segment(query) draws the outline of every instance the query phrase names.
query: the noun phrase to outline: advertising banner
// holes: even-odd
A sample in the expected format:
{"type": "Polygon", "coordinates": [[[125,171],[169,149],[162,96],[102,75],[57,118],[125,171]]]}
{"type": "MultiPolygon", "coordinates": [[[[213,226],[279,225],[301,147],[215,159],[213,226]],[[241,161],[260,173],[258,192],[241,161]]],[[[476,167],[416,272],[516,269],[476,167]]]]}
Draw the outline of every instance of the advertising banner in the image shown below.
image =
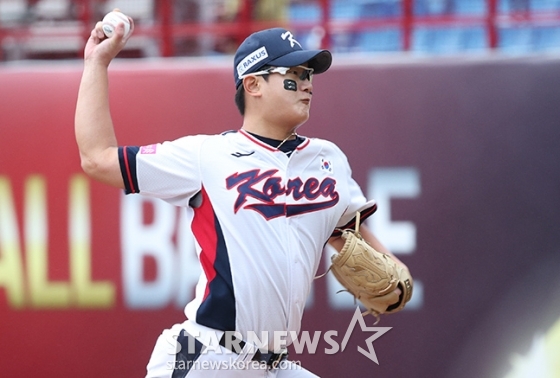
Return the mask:
{"type": "MultiPolygon", "coordinates": [[[[303,320],[302,336],[290,348],[290,358],[322,377],[560,377],[557,357],[560,352],[560,199],[560,61],[559,57],[443,59],[335,58],[331,71],[315,77],[310,120],[297,131],[301,135],[332,140],[347,154],[355,178],[368,198],[377,199],[378,210],[367,222],[379,239],[410,267],[415,283],[413,299],[402,313],[385,316],[374,326],[375,318],[356,316],[357,302],[347,293],[338,293],[341,288],[331,273],[315,280],[303,320]]],[[[184,307],[194,296],[194,285],[201,273],[186,212],[163,202],[125,193],[90,180],[82,171],[73,126],[81,63],[7,65],[0,68],[0,295],[0,375],[4,377],[100,377],[142,377],[156,339],[163,330],[185,320],[184,307]]],[[[115,61],[110,69],[111,109],[119,144],[141,146],[194,134],[212,134],[241,128],[242,120],[235,107],[231,61],[175,60],[115,61]]],[[[327,271],[333,251],[326,248],[318,274],[327,271]]]]}

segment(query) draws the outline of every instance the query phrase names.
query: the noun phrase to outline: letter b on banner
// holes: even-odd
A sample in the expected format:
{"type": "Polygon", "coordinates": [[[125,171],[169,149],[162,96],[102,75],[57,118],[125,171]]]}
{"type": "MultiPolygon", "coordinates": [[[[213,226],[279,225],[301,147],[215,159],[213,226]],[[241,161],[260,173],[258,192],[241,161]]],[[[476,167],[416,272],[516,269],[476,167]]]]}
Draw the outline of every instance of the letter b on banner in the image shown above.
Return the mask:
{"type": "Polygon", "coordinates": [[[186,210],[181,208],[178,216],[176,207],[161,200],[142,197],[137,195],[121,197],[121,226],[123,285],[126,306],[132,308],[159,308],[164,307],[174,300],[177,307],[183,307],[192,297],[192,290],[198,278],[200,271],[194,248],[194,240],[187,221],[186,210]],[[153,259],[157,268],[153,279],[148,280],[144,279],[144,263],[147,257],[153,259]],[[149,223],[145,221],[145,211],[148,206],[152,209],[149,223]]]}

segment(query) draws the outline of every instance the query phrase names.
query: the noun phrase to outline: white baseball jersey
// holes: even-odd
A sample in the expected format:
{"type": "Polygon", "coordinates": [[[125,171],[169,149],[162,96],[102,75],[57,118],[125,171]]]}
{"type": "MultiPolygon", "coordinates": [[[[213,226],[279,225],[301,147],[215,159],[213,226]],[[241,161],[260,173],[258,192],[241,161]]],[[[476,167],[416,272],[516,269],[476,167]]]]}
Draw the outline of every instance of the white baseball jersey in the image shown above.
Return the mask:
{"type": "Polygon", "coordinates": [[[120,162],[127,193],[135,193],[160,198],[172,204],[185,207],[189,214],[203,272],[197,285],[195,298],[185,308],[187,318],[210,328],[237,331],[244,335],[248,332],[299,331],[305,304],[320,262],[324,245],[337,227],[352,227],[356,212],[361,210],[362,220],[376,211],[375,202],[366,200],[357,184],[352,178],[347,158],[337,146],[325,140],[306,138],[289,156],[240,129],[219,135],[187,136],[174,141],[142,147],[122,147],[119,152],[120,162]]]}

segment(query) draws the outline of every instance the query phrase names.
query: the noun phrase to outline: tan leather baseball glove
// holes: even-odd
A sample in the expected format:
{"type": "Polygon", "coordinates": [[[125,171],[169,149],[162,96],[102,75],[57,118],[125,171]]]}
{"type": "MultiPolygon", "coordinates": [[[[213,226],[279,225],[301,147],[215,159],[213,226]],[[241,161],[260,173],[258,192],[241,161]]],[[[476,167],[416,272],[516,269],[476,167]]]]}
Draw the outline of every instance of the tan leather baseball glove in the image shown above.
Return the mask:
{"type": "Polygon", "coordinates": [[[359,232],[359,212],[356,219],[356,230],[343,230],[342,237],[346,240],[341,252],[332,256],[332,264],[330,268],[337,279],[345,288],[349,292],[365,306],[367,310],[364,314],[371,313],[376,317],[380,314],[396,312],[402,310],[412,295],[413,280],[407,268],[398,262],[390,255],[377,251],[364,240],[359,232]],[[401,290],[400,296],[393,292],[397,287],[401,290]]]}

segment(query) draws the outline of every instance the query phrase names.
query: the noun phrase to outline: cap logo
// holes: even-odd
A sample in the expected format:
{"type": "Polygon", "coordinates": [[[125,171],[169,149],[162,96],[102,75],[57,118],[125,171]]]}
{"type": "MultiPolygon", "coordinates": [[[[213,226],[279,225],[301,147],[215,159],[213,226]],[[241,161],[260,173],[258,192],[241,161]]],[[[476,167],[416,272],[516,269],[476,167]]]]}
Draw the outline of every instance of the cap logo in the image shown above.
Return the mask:
{"type": "Polygon", "coordinates": [[[263,46],[245,57],[236,67],[238,75],[238,77],[242,75],[254,66],[260,62],[268,57],[268,53],[266,47],[263,46]]]}
{"type": "Polygon", "coordinates": [[[292,48],[297,44],[298,45],[302,48],[301,44],[295,39],[293,35],[290,31],[286,31],[285,33],[281,34],[281,37],[284,41],[287,38],[290,43],[292,48]]]}

